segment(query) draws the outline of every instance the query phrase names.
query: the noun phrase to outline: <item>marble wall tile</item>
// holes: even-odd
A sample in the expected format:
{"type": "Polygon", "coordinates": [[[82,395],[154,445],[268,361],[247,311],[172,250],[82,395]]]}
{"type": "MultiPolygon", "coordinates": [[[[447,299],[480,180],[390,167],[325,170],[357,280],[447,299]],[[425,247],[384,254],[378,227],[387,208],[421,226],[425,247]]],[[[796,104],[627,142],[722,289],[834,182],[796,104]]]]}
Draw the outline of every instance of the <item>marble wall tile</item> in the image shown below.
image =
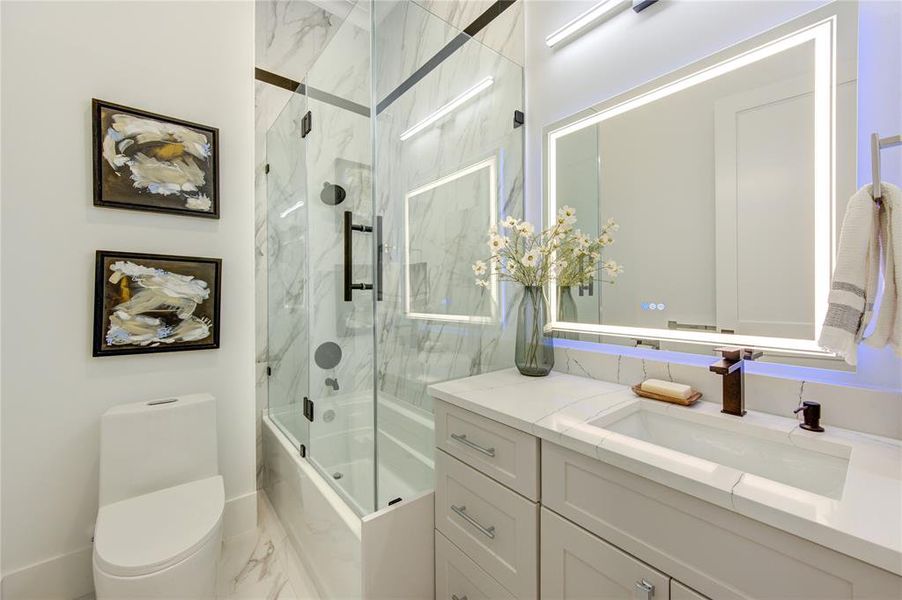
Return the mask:
{"type": "MultiPolygon", "coordinates": [[[[897,392],[867,389],[764,376],[746,373],[745,378],[747,409],[796,419],[793,411],[804,399],[821,402],[823,424],[902,440],[902,396],[897,392]]],[[[630,385],[638,383],[647,378],[658,378],[691,385],[703,394],[702,400],[719,404],[722,400],[722,379],[710,372],[704,362],[695,357],[684,362],[661,361],[558,345],[555,349],[555,370],[562,372],[630,385]]]]}
{"type": "Polygon", "coordinates": [[[317,3],[304,0],[258,0],[255,4],[255,63],[258,67],[298,81],[302,80],[318,55],[329,42],[345,19],[353,6],[352,2],[317,3]]]}
{"type": "MultiPolygon", "coordinates": [[[[477,41],[522,66],[525,62],[524,23],[523,2],[515,2],[474,37],[477,41]]],[[[418,4],[459,30],[463,30],[486,10],[493,5],[495,0],[473,0],[459,1],[437,0],[416,0],[418,4]]]]}

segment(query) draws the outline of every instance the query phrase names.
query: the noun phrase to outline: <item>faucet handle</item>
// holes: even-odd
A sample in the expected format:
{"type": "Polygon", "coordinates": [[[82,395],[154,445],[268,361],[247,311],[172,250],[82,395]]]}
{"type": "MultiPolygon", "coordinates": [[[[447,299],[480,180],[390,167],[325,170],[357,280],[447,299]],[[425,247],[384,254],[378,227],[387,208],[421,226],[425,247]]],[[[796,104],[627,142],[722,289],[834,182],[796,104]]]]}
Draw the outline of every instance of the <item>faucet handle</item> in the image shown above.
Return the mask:
{"type": "Polygon", "coordinates": [[[723,358],[729,361],[752,360],[759,358],[763,355],[763,352],[751,348],[735,347],[719,347],[714,350],[721,353],[723,358]]]}

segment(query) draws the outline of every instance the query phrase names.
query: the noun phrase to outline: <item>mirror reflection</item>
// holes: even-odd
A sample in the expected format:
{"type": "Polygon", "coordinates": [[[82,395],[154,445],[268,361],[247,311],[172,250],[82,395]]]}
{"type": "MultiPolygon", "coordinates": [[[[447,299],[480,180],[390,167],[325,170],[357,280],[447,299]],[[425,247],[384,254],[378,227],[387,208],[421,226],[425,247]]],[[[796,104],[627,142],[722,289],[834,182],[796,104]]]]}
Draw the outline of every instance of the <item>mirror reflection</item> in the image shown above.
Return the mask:
{"type": "Polygon", "coordinates": [[[406,197],[406,303],[407,317],[435,320],[470,322],[489,322],[496,311],[498,282],[493,279],[489,285],[490,294],[484,294],[482,288],[474,286],[470,264],[483,257],[485,232],[496,223],[496,200],[497,178],[496,159],[492,157],[410,191],[406,197]]]}
{"type": "Polygon", "coordinates": [[[590,281],[557,289],[557,323],[565,328],[605,333],[622,327],[641,328],[636,338],[652,329],[675,333],[758,336],[813,341],[829,277],[835,221],[841,221],[843,204],[855,189],[854,156],[833,158],[831,136],[836,134],[839,147],[854,147],[855,74],[837,79],[835,122],[831,114],[833,84],[823,74],[832,64],[832,51],[820,41],[816,27],[695,72],[593,110],[591,115],[553,128],[548,137],[549,179],[547,215],[565,204],[575,208],[581,230],[596,237],[610,218],[620,223],[615,243],[606,253],[625,268],[613,286],[590,281]]]}

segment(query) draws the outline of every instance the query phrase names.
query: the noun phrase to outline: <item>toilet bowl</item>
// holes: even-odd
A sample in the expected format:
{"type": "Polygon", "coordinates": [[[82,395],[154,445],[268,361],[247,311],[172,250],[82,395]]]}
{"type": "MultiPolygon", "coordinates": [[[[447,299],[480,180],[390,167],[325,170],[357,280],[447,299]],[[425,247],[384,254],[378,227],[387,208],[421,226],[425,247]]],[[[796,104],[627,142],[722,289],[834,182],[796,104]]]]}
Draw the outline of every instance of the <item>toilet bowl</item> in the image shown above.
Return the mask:
{"type": "Polygon", "coordinates": [[[215,598],[217,565],[221,550],[224,497],[223,479],[218,473],[214,399],[206,393],[115,407],[105,414],[102,421],[100,506],[95,527],[93,558],[95,593],[97,600],[142,598],[194,600],[215,598]]]}

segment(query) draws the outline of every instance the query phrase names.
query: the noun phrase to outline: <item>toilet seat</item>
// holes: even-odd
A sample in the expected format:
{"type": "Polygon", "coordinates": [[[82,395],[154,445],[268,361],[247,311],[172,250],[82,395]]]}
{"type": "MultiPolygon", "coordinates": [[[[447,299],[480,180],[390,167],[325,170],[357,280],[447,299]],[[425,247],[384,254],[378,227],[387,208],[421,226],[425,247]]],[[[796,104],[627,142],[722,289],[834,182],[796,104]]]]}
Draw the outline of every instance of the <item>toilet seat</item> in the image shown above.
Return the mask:
{"type": "Polygon", "coordinates": [[[95,566],[107,574],[122,577],[140,576],[163,570],[182,561],[196,552],[215,537],[219,537],[224,501],[223,479],[220,475],[195,481],[109,504],[100,508],[95,531],[94,552],[95,566]]]}

